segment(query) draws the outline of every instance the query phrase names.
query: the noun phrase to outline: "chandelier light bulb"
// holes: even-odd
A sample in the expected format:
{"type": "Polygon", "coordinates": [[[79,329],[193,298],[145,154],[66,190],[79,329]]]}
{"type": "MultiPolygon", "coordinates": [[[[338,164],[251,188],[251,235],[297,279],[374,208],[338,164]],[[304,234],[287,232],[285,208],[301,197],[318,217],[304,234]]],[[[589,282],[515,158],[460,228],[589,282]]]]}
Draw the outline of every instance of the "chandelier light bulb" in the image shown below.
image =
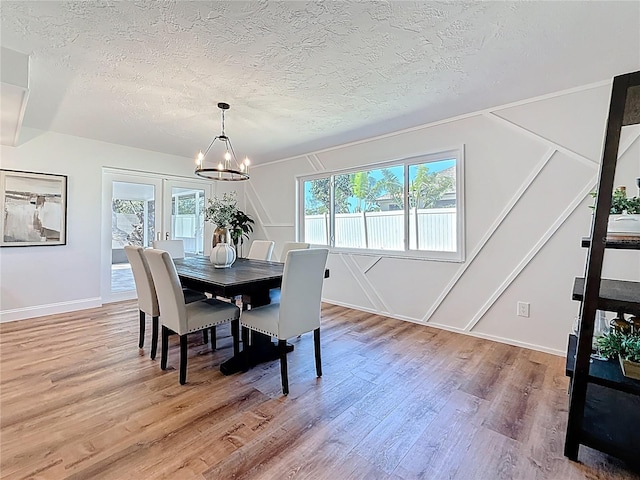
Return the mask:
{"type": "Polygon", "coordinates": [[[224,156],[224,158],[226,161],[230,161],[231,159],[231,154],[227,151],[224,156]]]}
{"type": "Polygon", "coordinates": [[[221,163],[219,163],[217,168],[219,169],[217,170],[223,170],[224,168],[223,164],[221,163]]]}

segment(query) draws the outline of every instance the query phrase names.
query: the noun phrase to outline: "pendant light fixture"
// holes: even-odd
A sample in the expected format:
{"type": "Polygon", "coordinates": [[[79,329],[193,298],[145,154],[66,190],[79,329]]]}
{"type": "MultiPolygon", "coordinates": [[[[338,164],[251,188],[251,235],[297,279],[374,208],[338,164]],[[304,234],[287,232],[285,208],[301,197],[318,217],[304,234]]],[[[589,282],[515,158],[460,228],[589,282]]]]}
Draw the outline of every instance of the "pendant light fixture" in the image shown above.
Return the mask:
{"type": "Polygon", "coordinates": [[[196,167],[195,174],[201,177],[214,180],[229,181],[241,181],[249,179],[249,169],[250,161],[246,157],[243,162],[238,162],[229,137],[225,133],[225,111],[229,109],[231,105],[221,102],[217,105],[221,110],[221,118],[222,130],[220,135],[215,136],[204,153],[200,151],[196,159],[196,167]],[[224,145],[224,150],[218,158],[214,158],[213,152],[209,154],[217,139],[224,145]],[[213,164],[213,168],[205,168],[203,165],[207,160],[213,164]]]}

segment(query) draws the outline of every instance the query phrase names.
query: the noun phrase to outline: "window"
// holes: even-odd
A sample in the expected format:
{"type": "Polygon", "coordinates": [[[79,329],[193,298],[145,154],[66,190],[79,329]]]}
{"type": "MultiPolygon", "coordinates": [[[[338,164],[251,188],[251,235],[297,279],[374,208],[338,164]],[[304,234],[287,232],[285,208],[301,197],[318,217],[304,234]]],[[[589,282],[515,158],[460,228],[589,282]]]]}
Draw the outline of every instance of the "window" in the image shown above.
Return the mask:
{"type": "Polygon", "coordinates": [[[299,178],[300,218],[298,224],[299,236],[303,241],[320,245],[326,245],[339,249],[441,260],[460,261],[464,260],[463,215],[463,155],[461,149],[376,165],[372,168],[318,174],[299,178]]]}

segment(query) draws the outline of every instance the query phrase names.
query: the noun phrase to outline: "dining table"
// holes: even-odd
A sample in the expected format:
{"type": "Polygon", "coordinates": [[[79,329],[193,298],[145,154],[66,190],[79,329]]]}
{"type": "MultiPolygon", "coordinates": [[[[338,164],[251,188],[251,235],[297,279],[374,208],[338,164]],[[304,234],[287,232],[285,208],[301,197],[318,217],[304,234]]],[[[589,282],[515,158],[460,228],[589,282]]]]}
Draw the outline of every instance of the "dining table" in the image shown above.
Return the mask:
{"type": "Polygon", "coordinates": [[[241,295],[253,307],[265,305],[270,303],[269,290],[280,288],[284,269],[284,263],[243,258],[236,259],[230,268],[217,268],[210,262],[209,258],[201,255],[196,255],[174,260],[177,272],[183,287],[226,298],[231,298],[241,295]]]}
{"type": "MultiPolygon", "coordinates": [[[[250,305],[252,309],[271,303],[270,291],[281,287],[284,270],[284,263],[243,258],[239,258],[228,268],[216,268],[210,261],[208,257],[197,255],[174,260],[177,273],[183,287],[221,297],[231,299],[241,295],[243,299],[243,309],[250,305]]],[[[248,354],[251,365],[278,359],[279,353],[276,345],[272,342],[270,337],[257,332],[253,332],[253,340],[248,354]]],[[[239,353],[234,356],[221,364],[220,369],[223,374],[228,375],[244,370],[244,360],[239,353]]],[[[234,327],[232,322],[232,333],[234,337],[240,334],[239,329],[234,327]]],[[[329,278],[329,270],[325,269],[325,278],[329,278]]],[[[288,351],[292,351],[294,346],[288,345],[288,351]]]]}

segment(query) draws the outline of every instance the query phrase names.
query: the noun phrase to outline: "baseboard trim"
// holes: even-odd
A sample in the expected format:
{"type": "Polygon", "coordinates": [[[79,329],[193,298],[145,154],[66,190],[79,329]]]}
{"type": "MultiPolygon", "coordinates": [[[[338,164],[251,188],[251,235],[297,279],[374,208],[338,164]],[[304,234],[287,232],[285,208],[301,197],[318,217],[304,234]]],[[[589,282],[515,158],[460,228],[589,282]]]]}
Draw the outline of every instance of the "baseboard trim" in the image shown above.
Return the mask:
{"type": "Polygon", "coordinates": [[[99,307],[103,305],[100,297],[95,297],[79,300],[27,307],[15,309],[0,311],[0,323],[22,320],[38,317],[75,311],[99,307]]]}
{"type": "Polygon", "coordinates": [[[396,315],[389,313],[383,313],[374,309],[365,308],[359,306],[337,301],[322,298],[322,302],[327,304],[334,305],[383,316],[421,325],[428,327],[432,327],[452,332],[501,343],[519,347],[563,357],[566,357],[566,350],[560,350],[507,338],[488,334],[471,331],[466,331],[460,328],[445,325],[433,322],[426,322],[413,318],[400,315],[396,315]]]}

